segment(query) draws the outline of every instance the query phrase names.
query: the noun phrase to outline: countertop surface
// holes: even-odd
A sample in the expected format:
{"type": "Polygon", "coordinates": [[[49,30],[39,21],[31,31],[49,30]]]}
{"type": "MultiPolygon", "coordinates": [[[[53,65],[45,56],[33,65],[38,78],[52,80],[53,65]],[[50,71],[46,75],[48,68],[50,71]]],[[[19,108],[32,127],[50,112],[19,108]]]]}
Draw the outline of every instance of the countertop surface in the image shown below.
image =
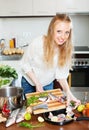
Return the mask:
{"type": "MultiPolygon", "coordinates": [[[[45,121],[44,124],[44,126],[37,128],[32,129],[35,130],[89,130],[89,121],[74,121],[68,124],[62,126],[50,124],[49,123],[45,121]]],[[[5,123],[1,123],[0,125],[0,129],[3,130],[26,130],[27,129],[28,130],[30,128],[19,127],[18,124],[15,124],[6,128],[5,125],[5,123]]],[[[38,123],[37,118],[39,115],[37,114],[38,115],[33,115],[31,121],[29,121],[29,123],[33,123],[34,125],[38,123]]]]}

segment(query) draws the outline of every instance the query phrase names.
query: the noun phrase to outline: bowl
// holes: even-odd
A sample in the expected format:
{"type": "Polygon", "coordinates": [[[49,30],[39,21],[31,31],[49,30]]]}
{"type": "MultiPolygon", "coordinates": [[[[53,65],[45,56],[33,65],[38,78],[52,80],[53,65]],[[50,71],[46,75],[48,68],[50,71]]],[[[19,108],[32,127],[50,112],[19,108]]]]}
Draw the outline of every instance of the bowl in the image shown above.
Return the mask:
{"type": "Polygon", "coordinates": [[[4,87],[0,89],[0,110],[2,110],[4,105],[7,104],[7,105],[11,111],[12,110],[13,110],[23,106],[23,89],[20,87],[16,87],[12,86],[14,87],[10,86],[6,86],[8,87],[4,87]]]}
{"type": "Polygon", "coordinates": [[[4,78],[0,76],[0,88],[10,86],[11,84],[11,87],[14,83],[14,79],[12,77],[8,78],[4,78]]]}
{"type": "MultiPolygon", "coordinates": [[[[60,122],[56,121],[52,121],[49,117],[49,114],[50,112],[46,112],[47,113],[43,113],[43,116],[46,122],[50,123],[54,125],[61,125],[59,126],[65,125],[73,121],[73,118],[72,118],[68,120],[64,120],[60,122]]],[[[51,111],[51,112],[55,117],[56,116],[59,114],[65,114],[66,116],[66,109],[61,109],[59,110],[51,111]]]]}

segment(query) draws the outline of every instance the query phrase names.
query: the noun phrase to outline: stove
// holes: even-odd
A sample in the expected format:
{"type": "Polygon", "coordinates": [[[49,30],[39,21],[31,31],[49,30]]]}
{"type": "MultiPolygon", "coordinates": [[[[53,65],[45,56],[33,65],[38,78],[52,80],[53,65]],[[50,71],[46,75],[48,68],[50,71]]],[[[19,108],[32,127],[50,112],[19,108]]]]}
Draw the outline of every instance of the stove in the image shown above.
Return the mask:
{"type": "Polygon", "coordinates": [[[73,58],[72,59],[72,67],[70,71],[70,75],[72,75],[70,77],[71,85],[69,86],[73,87],[78,88],[80,92],[80,90],[82,86],[85,91],[84,87],[85,89],[85,87],[89,89],[89,48],[86,46],[75,46],[75,48],[73,49],[75,49],[73,58]]]}
{"type": "Polygon", "coordinates": [[[74,56],[72,60],[72,66],[75,67],[81,67],[86,68],[84,67],[89,67],[89,47],[87,46],[74,46],[74,56]]]}

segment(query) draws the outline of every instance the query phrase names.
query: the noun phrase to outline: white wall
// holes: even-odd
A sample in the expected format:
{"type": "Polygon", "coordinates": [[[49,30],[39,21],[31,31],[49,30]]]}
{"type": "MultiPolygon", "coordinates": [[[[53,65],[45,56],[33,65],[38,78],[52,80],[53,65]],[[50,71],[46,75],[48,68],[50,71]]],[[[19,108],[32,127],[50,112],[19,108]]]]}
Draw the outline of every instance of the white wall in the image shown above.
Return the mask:
{"type": "MultiPolygon", "coordinates": [[[[16,37],[17,43],[18,45],[17,46],[23,45],[27,43],[29,44],[32,40],[33,39],[38,36],[44,34],[46,34],[49,23],[51,21],[52,17],[36,17],[30,18],[31,17],[27,18],[0,18],[0,39],[3,38],[7,39],[6,40],[6,44],[9,45],[9,42],[10,38],[15,37],[16,37]]],[[[85,46],[83,45],[88,46],[89,46],[89,15],[72,15],[71,17],[73,21],[74,31],[73,42],[74,40],[74,45],[85,46]]]]}
{"type": "Polygon", "coordinates": [[[32,39],[38,36],[46,33],[48,27],[49,21],[50,23],[51,18],[6,18],[8,19],[4,18],[6,19],[2,18],[4,19],[0,19],[0,28],[1,26],[0,33],[0,38],[4,38],[6,39],[6,43],[8,44],[11,37],[16,37],[17,41],[19,45],[21,44],[30,43],[32,39]]]}
{"type": "Polygon", "coordinates": [[[74,29],[73,35],[74,33],[74,45],[79,46],[89,46],[89,15],[80,15],[74,16],[75,15],[72,16],[73,22],[73,27],[74,25],[73,31],[74,29]]]}

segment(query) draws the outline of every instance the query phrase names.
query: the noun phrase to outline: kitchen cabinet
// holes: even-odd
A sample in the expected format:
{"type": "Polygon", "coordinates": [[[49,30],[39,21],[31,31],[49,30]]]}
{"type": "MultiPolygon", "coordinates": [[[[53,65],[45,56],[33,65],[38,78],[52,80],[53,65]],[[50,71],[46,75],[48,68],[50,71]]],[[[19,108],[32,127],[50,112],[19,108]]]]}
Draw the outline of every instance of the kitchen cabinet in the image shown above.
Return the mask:
{"type": "Polygon", "coordinates": [[[33,15],[40,15],[38,16],[43,15],[55,15],[55,9],[56,1],[54,0],[33,0],[33,15]]]}
{"type": "Polygon", "coordinates": [[[82,3],[81,0],[65,0],[67,1],[63,0],[54,0],[56,1],[52,0],[48,0],[50,1],[46,0],[45,1],[43,0],[33,0],[33,15],[45,16],[46,14],[46,16],[49,15],[55,15],[56,13],[65,12],[70,12],[68,13],[75,12],[79,13],[84,12],[89,12],[89,5],[88,7],[89,3],[89,0],[82,0],[82,3]]]}
{"type": "MultiPolygon", "coordinates": [[[[82,0],[82,3],[81,0],[78,0],[78,4],[77,4],[77,7],[80,12],[89,12],[89,0],[82,0]]],[[[77,1],[77,0],[76,0],[77,1]]],[[[77,3],[77,2],[76,3],[77,3]]]]}
{"type": "Polygon", "coordinates": [[[32,15],[32,0],[13,0],[15,1],[11,0],[0,0],[0,16],[19,16],[32,15]]]}
{"type": "Polygon", "coordinates": [[[63,0],[54,0],[56,1],[52,0],[48,0],[50,1],[46,0],[45,1],[43,0],[33,0],[33,15],[39,15],[43,16],[47,15],[45,16],[50,15],[55,15],[57,13],[64,12],[68,12],[70,13],[75,12],[79,13],[83,12],[81,13],[85,12],[89,12],[89,5],[88,7],[89,3],[89,0],[82,0],[82,3],[81,0],[65,0],[67,1],[63,0]]]}
{"type": "Polygon", "coordinates": [[[79,0],[13,0],[15,1],[9,0],[0,0],[0,16],[52,16],[56,14],[56,13],[65,12],[70,12],[68,13],[74,12],[81,13],[85,12],[89,12],[89,0],[81,0],[83,1],[79,0]]]}
{"type": "Polygon", "coordinates": [[[89,0],[81,0],[83,1],[79,0],[65,0],[67,1],[63,0],[56,0],[56,12],[71,12],[69,13],[74,12],[89,12],[89,0]]]}

